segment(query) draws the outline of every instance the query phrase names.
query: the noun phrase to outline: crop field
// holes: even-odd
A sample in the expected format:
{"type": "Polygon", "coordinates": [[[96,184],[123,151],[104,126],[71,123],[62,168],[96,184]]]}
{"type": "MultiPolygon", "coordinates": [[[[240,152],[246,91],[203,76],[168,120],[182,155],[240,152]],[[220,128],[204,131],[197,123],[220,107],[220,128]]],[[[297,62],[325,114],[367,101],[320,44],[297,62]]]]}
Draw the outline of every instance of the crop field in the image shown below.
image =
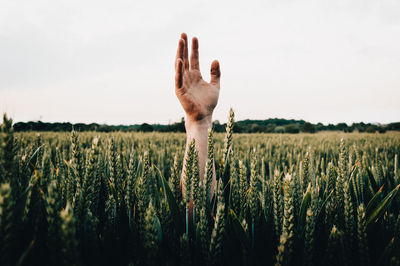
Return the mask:
{"type": "Polygon", "coordinates": [[[398,157],[400,153],[400,134],[392,132],[381,134],[355,133],[282,134],[235,134],[232,114],[225,133],[209,133],[208,154],[204,180],[200,180],[198,156],[193,143],[186,144],[185,133],[109,133],[87,132],[53,133],[13,132],[11,120],[4,118],[2,126],[0,160],[0,265],[280,265],[400,265],[400,209],[398,157]],[[186,188],[183,194],[180,188],[182,165],[186,145],[189,149],[183,181],[186,188]],[[216,190],[212,189],[213,161],[217,178],[216,190]]]}

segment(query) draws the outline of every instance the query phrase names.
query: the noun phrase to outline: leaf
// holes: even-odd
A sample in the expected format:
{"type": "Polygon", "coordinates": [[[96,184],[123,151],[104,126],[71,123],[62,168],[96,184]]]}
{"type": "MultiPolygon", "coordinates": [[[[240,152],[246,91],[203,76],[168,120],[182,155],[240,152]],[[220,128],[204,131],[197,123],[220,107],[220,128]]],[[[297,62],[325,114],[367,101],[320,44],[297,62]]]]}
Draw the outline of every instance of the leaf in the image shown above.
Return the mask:
{"type": "Polygon", "coordinates": [[[16,265],[18,266],[23,264],[25,259],[30,252],[34,246],[35,242],[35,240],[32,240],[28,246],[19,259],[16,265]]]}
{"type": "Polygon", "coordinates": [[[382,193],[383,189],[384,186],[383,186],[377,191],[379,192],[376,192],[372,199],[368,202],[366,209],[366,212],[367,216],[369,215],[372,208],[373,207],[375,206],[378,200],[379,200],[382,193]]]}
{"type": "Polygon", "coordinates": [[[184,224],[182,223],[183,217],[182,218],[179,212],[179,208],[171,190],[164,176],[162,175],[160,170],[155,166],[154,166],[157,170],[159,173],[163,189],[164,197],[168,203],[175,226],[179,236],[180,235],[184,232],[184,224]]]}
{"type": "Polygon", "coordinates": [[[328,196],[322,204],[317,214],[317,219],[319,219],[319,215],[321,214],[323,209],[325,206],[327,202],[333,194],[335,190],[333,188],[332,190],[328,196]]]}
{"type": "Polygon", "coordinates": [[[393,199],[397,194],[399,190],[400,186],[399,184],[398,186],[389,193],[380,203],[372,212],[370,216],[369,216],[367,220],[367,224],[368,226],[371,222],[376,220],[380,218],[386,210],[387,208],[390,204],[393,199]]]}
{"type": "Polygon", "coordinates": [[[38,147],[27,162],[25,168],[26,169],[29,167],[27,166],[32,166],[32,170],[34,168],[37,162],[36,163],[37,157],[37,155],[40,149],[43,148],[44,144],[42,144],[42,145],[38,147]],[[35,163],[33,164],[31,164],[32,160],[35,160],[35,163]]]}
{"type": "Polygon", "coordinates": [[[118,195],[114,184],[108,179],[110,189],[111,193],[113,196],[117,205],[118,206],[119,206],[118,195]]]}
{"type": "Polygon", "coordinates": [[[306,217],[307,209],[311,201],[311,185],[309,184],[308,186],[305,194],[302,201],[299,214],[298,226],[298,230],[299,232],[302,231],[303,228],[305,223],[306,217]]]}
{"type": "Polygon", "coordinates": [[[154,217],[157,230],[158,240],[159,243],[162,243],[162,229],[160,221],[157,215],[154,216],[156,217],[154,217]]]}
{"type": "Polygon", "coordinates": [[[390,256],[392,252],[394,243],[395,242],[395,238],[393,237],[386,246],[380,257],[377,265],[388,265],[389,263],[390,256]]]}
{"type": "Polygon", "coordinates": [[[251,245],[250,240],[245,232],[245,231],[242,226],[235,213],[231,208],[229,212],[229,213],[231,217],[231,220],[234,231],[236,234],[238,238],[246,249],[246,250],[250,250],[251,249],[251,245]]]}
{"type": "Polygon", "coordinates": [[[137,168],[136,179],[134,187],[134,191],[137,191],[137,188],[139,184],[139,180],[141,175],[142,166],[140,161],[139,160],[137,168]]]}
{"type": "Polygon", "coordinates": [[[377,191],[379,188],[372,173],[369,168],[365,167],[367,168],[365,168],[368,174],[368,176],[367,174],[370,183],[372,187],[373,191],[377,191]]]}
{"type": "Polygon", "coordinates": [[[225,231],[224,233],[223,244],[223,265],[236,266],[241,266],[242,264],[242,252],[243,248],[235,236],[235,234],[230,234],[225,231]]]}
{"type": "Polygon", "coordinates": [[[231,218],[231,224],[234,232],[241,243],[246,250],[247,255],[248,253],[250,265],[260,265],[255,255],[254,250],[251,246],[251,244],[250,240],[242,226],[235,213],[232,209],[229,209],[229,214],[231,218]]]}
{"type": "Polygon", "coordinates": [[[229,179],[230,179],[230,161],[231,149],[229,148],[225,157],[224,164],[221,164],[222,168],[223,166],[222,172],[222,176],[224,184],[227,184],[229,179]]]}

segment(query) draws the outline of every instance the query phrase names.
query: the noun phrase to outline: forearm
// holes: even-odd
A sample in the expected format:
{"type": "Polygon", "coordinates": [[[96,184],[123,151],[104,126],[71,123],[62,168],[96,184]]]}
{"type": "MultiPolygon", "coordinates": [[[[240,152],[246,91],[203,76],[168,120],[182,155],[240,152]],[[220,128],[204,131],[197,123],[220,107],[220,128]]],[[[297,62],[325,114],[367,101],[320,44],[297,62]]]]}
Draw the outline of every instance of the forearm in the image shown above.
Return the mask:
{"type": "Polygon", "coordinates": [[[212,127],[212,117],[207,117],[199,121],[195,121],[187,120],[185,124],[186,131],[187,137],[186,147],[183,165],[182,174],[182,181],[184,176],[186,160],[189,147],[191,140],[194,139],[195,143],[196,150],[198,151],[199,157],[200,180],[204,179],[205,171],[205,166],[207,159],[208,134],[208,129],[212,127]]]}

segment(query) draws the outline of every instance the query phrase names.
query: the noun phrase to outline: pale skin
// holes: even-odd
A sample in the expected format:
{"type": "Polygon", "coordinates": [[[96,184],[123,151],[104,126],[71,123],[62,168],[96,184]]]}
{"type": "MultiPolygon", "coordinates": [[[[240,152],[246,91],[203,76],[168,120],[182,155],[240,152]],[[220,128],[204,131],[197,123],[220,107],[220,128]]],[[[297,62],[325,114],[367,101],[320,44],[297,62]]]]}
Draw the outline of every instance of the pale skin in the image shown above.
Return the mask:
{"type": "MultiPolygon", "coordinates": [[[[204,81],[201,74],[199,64],[199,47],[198,40],[195,36],[192,40],[190,60],[189,62],[187,34],[182,33],[179,41],[175,64],[175,92],[186,114],[186,120],[185,125],[187,136],[187,142],[184,160],[181,181],[182,184],[185,166],[186,157],[188,149],[188,145],[192,139],[195,139],[196,149],[198,150],[199,156],[200,180],[204,179],[205,170],[205,166],[207,158],[208,129],[212,127],[212,117],[213,111],[218,102],[220,87],[220,69],[218,60],[214,60],[211,65],[211,78],[210,82],[204,81]]],[[[216,182],[214,173],[212,185],[212,190],[214,190],[216,182]]]]}

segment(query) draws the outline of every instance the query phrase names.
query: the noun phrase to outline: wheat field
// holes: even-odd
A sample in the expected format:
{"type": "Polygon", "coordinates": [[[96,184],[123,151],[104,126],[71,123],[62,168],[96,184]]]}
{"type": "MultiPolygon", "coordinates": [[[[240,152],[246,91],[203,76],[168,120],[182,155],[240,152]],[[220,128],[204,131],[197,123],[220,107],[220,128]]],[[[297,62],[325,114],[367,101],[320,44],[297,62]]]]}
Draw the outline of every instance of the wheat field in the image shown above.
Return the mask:
{"type": "Polygon", "coordinates": [[[226,135],[209,132],[208,155],[205,178],[200,180],[197,153],[193,142],[190,145],[183,181],[186,188],[182,194],[180,183],[186,136],[180,133],[116,133],[80,132],[60,133],[13,132],[11,120],[5,117],[2,123],[0,165],[0,265],[300,265],[400,265],[400,209],[398,156],[400,152],[400,134],[391,132],[383,134],[354,133],[282,134],[235,134],[232,112],[226,135]],[[214,161],[218,188],[210,190],[214,161]]]}

